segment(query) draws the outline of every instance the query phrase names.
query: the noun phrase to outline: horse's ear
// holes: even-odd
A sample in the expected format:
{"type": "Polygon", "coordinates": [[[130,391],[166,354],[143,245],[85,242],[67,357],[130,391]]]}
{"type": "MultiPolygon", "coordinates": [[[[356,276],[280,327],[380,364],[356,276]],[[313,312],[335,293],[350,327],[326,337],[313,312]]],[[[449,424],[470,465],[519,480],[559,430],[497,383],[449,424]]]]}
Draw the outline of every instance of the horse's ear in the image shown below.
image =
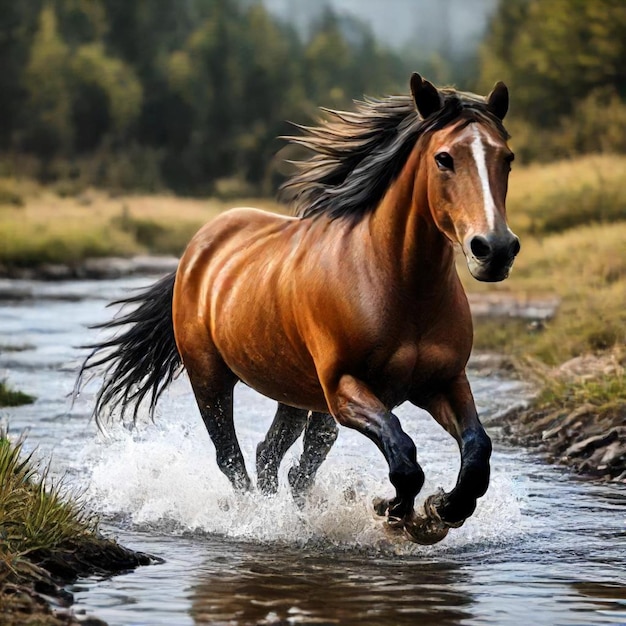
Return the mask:
{"type": "Polygon", "coordinates": [[[498,81],[486,99],[487,105],[489,109],[495,116],[501,120],[503,120],[508,110],[509,104],[509,95],[507,86],[503,82],[498,81]]]}
{"type": "Polygon", "coordinates": [[[411,91],[415,104],[417,110],[423,119],[440,110],[443,105],[443,100],[437,88],[428,81],[423,79],[418,73],[413,73],[410,80],[410,85],[411,91]]]}

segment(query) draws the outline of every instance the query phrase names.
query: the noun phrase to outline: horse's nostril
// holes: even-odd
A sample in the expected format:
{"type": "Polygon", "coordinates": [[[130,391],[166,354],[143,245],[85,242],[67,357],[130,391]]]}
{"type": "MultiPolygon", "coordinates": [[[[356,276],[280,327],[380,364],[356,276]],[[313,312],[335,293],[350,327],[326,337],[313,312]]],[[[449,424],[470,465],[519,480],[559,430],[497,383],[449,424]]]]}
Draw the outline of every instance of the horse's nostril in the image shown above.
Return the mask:
{"type": "Polygon", "coordinates": [[[514,240],[510,246],[510,253],[512,257],[515,257],[520,251],[521,247],[519,239],[515,236],[514,240]]]}
{"type": "Polygon", "coordinates": [[[492,254],[492,249],[489,243],[485,237],[479,235],[472,238],[470,244],[470,248],[473,255],[479,260],[483,260],[488,258],[492,254]]]}

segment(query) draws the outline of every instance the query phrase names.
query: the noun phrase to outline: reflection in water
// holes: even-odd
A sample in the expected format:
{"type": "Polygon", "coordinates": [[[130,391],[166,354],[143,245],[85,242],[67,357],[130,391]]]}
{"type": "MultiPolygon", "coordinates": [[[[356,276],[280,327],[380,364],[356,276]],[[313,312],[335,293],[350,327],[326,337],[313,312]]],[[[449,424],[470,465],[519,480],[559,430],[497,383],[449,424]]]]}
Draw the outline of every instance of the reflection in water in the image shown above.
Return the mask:
{"type": "Polygon", "coordinates": [[[584,598],[593,607],[592,610],[599,612],[614,620],[614,624],[626,625],[626,583],[622,584],[618,582],[600,583],[602,582],[572,582],[571,587],[584,598]]]}
{"type": "Polygon", "coordinates": [[[280,559],[257,548],[238,546],[236,555],[220,556],[204,564],[198,582],[191,590],[191,614],[197,624],[353,624],[378,626],[384,624],[456,625],[471,617],[472,595],[459,589],[461,583],[467,583],[468,574],[460,572],[454,564],[440,562],[375,559],[370,560],[350,554],[334,557],[280,548],[280,559]]]}

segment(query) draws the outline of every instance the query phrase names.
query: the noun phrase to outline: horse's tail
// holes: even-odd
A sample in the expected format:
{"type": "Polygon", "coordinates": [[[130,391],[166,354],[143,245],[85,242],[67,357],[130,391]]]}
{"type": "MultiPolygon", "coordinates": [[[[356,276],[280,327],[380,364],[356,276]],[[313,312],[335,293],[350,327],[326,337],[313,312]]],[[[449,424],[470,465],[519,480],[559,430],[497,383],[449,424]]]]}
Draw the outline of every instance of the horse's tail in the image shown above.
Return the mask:
{"type": "Polygon", "coordinates": [[[134,405],[133,422],[137,417],[139,406],[148,396],[150,417],[153,417],[157,402],[163,392],[182,370],[182,362],[175,342],[172,312],[172,301],[176,272],[172,272],[141,293],[113,302],[108,306],[137,304],[131,312],[114,317],[111,321],[92,326],[96,329],[116,329],[123,326],[130,325],[127,329],[101,343],[83,346],[92,350],[81,365],[76,384],[76,393],[83,384],[86,372],[104,366],[104,380],[96,398],[93,414],[97,422],[101,424],[106,410],[110,412],[119,407],[123,417],[130,405],[134,405]]]}

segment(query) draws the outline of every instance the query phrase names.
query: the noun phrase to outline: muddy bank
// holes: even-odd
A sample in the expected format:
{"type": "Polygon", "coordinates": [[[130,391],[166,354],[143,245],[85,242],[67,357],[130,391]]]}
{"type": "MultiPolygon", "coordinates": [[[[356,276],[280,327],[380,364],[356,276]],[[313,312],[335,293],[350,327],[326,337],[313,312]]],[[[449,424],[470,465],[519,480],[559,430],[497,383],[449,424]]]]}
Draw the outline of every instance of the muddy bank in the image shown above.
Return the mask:
{"type": "Polygon", "coordinates": [[[0,558],[0,622],[4,625],[40,624],[54,626],[63,624],[67,625],[100,626],[106,624],[97,618],[78,615],[72,610],[73,596],[65,587],[82,576],[95,575],[107,576],[121,573],[145,565],[157,563],[159,559],[140,552],[135,552],[101,536],[95,536],[88,540],[70,541],[52,550],[35,550],[22,557],[13,557],[5,560],[0,558]]]}
{"type": "Polygon", "coordinates": [[[112,257],[87,259],[79,262],[73,263],[54,264],[48,263],[32,267],[13,267],[0,265],[0,278],[26,280],[49,280],[112,279],[139,274],[148,275],[161,275],[174,270],[178,264],[178,259],[174,257],[143,255],[130,258],[112,257]]]}
{"type": "Polygon", "coordinates": [[[546,376],[570,389],[588,382],[592,386],[607,381],[615,381],[616,391],[613,398],[599,402],[596,398],[591,397],[586,401],[581,397],[578,402],[575,393],[566,394],[560,399],[547,400],[540,394],[525,406],[518,406],[493,420],[489,425],[497,427],[504,440],[512,444],[536,449],[550,462],[565,465],[581,475],[598,479],[626,483],[626,397],[618,390],[623,388],[626,374],[624,354],[614,353],[577,357],[546,373],[546,376]]]}

